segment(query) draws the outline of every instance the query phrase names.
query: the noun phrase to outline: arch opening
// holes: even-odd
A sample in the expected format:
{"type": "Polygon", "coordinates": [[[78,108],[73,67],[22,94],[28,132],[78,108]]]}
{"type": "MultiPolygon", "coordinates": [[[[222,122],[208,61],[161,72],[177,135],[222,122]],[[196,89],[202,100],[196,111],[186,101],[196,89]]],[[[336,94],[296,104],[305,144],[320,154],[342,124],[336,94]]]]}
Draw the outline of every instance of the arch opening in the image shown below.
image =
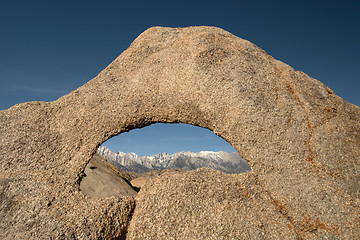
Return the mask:
{"type": "Polygon", "coordinates": [[[209,129],[182,123],[156,123],[142,128],[135,128],[127,132],[121,133],[108,139],[99,146],[85,169],[84,176],[80,184],[80,189],[87,195],[98,198],[104,198],[115,195],[135,196],[142,186],[152,178],[160,175],[165,172],[180,171],[186,171],[204,167],[221,171],[225,173],[237,174],[251,170],[250,166],[244,158],[242,158],[232,145],[209,129]]]}

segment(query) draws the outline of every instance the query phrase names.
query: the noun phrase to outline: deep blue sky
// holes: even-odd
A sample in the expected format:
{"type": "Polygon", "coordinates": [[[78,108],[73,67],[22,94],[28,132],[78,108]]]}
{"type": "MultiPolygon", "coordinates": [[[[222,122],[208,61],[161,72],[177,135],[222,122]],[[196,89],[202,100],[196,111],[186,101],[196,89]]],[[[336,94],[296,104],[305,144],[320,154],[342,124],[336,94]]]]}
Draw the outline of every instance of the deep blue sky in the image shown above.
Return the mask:
{"type": "Polygon", "coordinates": [[[50,1],[32,1],[2,0],[0,7],[0,109],[6,109],[17,103],[36,100],[45,101],[52,101],[82,85],[94,77],[122,52],[126,49],[139,34],[151,26],[181,27],[199,25],[207,25],[220,27],[263,48],[267,53],[291,66],[296,70],[300,70],[321,81],[332,89],[335,93],[353,104],[360,105],[359,82],[360,59],[360,1],[335,0],[289,1],[258,1],[254,0],[240,1],[215,0],[199,1],[194,0],[170,1],[78,1],[74,0],[50,1]]]}

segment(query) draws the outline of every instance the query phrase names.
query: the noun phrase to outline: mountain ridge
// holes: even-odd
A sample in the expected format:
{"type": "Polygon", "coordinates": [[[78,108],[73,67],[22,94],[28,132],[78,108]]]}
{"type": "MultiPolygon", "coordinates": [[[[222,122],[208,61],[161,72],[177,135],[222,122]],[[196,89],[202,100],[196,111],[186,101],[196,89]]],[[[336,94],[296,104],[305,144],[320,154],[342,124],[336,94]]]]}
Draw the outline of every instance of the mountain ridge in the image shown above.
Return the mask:
{"type": "Polygon", "coordinates": [[[204,167],[215,169],[227,173],[239,173],[251,170],[247,162],[236,152],[229,153],[224,151],[201,151],[197,153],[184,151],[175,153],[171,155],[167,153],[162,153],[141,157],[134,153],[114,152],[104,146],[99,146],[96,152],[98,154],[117,167],[122,171],[128,171],[141,173],[153,170],[162,170],[172,168],[179,168],[187,170],[191,170],[204,167]]]}

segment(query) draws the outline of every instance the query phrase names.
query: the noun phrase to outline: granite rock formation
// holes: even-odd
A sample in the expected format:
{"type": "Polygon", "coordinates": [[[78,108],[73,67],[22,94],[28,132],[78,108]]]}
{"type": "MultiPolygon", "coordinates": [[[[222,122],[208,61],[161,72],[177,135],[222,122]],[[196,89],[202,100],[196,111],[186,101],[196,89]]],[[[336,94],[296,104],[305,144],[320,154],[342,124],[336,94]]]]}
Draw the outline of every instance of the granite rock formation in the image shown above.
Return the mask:
{"type": "Polygon", "coordinates": [[[144,32],[116,59],[96,77],[83,86],[53,102],[32,102],[19,104],[0,112],[0,239],[91,239],[120,238],[137,239],[233,239],[356,239],[360,234],[359,206],[360,202],[360,108],[345,101],[320,82],[267,55],[262,49],[221,29],[212,27],[167,28],[153,27],[144,32]],[[204,169],[185,172],[163,174],[144,185],[135,199],[130,196],[113,196],[109,198],[93,198],[80,191],[79,186],[86,166],[99,145],[113,136],[132,129],[146,126],[158,122],[191,124],[209,129],[229,142],[250,164],[252,171],[236,175],[228,175],[219,171],[204,169]]]}
{"type": "Polygon", "coordinates": [[[80,183],[80,189],[84,194],[89,196],[93,198],[108,198],[112,196],[135,196],[137,192],[134,188],[132,188],[130,183],[130,179],[126,176],[113,165],[108,162],[102,157],[96,154],[94,154],[91,160],[87,165],[84,172],[85,174],[80,183]]]}

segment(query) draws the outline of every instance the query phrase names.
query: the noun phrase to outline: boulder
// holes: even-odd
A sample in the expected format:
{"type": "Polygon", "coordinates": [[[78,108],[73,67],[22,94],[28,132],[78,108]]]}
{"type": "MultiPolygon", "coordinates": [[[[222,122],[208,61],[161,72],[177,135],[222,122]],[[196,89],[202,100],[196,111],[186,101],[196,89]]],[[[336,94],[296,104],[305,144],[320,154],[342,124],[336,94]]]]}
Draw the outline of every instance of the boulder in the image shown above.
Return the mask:
{"type": "Polygon", "coordinates": [[[84,172],[85,174],[80,183],[80,189],[84,194],[93,198],[108,198],[114,196],[130,196],[134,197],[137,193],[135,189],[131,187],[136,185],[131,184],[128,178],[121,173],[115,166],[106,161],[106,159],[96,154],[95,154],[87,165],[84,172]]]}
{"type": "Polygon", "coordinates": [[[167,28],[153,27],[144,32],[125,51],[97,76],[83,86],[53,102],[33,102],[18,104],[0,113],[0,239],[103,239],[107,238],[150,239],[355,239],[360,235],[359,207],[360,203],[360,108],[343,100],[322,83],[271,57],[258,47],[221,29],[213,27],[167,28]],[[158,122],[167,123],[185,123],[209,129],[229,142],[251,164],[251,172],[230,175],[215,170],[200,169],[189,172],[169,172],[153,179],[142,187],[136,198],[120,195],[103,198],[92,198],[79,189],[86,167],[99,145],[113,136],[158,122]]]}

